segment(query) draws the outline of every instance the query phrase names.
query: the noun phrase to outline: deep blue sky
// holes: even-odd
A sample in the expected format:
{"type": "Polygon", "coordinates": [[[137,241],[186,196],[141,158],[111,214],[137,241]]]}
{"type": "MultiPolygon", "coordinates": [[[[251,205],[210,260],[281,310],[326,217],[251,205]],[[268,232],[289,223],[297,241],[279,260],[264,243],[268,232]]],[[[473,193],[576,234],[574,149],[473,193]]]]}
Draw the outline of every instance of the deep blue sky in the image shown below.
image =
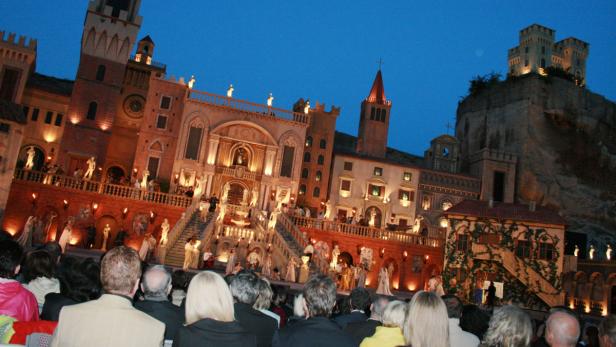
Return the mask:
{"type": "MultiPolygon", "coordinates": [[[[276,107],[289,108],[300,97],[342,107],[337,128],[356,135],[360,103],[367,95],[376,72],[379,58],[384,59],[383,72],[386,95],[393,103],[389,145],[421,155],[432,138],[446,131],[445,123],[453,123],[458,100],[466,94],[469,78],[494,71],[506,74],[507,49],[518,44],[518,30],[535,22],[556,29],[557,41],[571,35],[591,43],[587,69],[588,88],[616,101],[616,0],[580,1],[515,1],[511,0],[449,1],[366,1],[360,0],[262,1],[143,0],[140,13],[144,18],[139,39],[149,33],[156,44],[155,60],[168,64],[168,74],[178,76],[196,75],[196,89],[224,94],[229,83],[234,83],[235,97],[263,103],[268,93],[273,91],[276,107]]],[[[39,39],[37,72],[60,77],[74,78],[78,62],[80,39],[87,0],[30,1],[26,0],[0,0],[0,30],[15,32],[39,39]]]]}

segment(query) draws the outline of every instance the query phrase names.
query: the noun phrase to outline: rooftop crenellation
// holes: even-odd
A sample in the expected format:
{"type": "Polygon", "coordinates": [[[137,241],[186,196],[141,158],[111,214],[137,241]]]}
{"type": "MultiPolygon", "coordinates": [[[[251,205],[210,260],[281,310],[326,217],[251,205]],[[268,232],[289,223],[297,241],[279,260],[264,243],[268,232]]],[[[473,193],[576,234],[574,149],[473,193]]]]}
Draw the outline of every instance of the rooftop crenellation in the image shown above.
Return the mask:
{"type": "Polygon", "coordinates": [[[27,37],[22,35],[19,36],[18,40],[16,40],[16,33],[8,33],[5,39],[5,31],[0,31],[0,42],[9,44],[18,47],[33,50],[37,50],[37,40],[33,38],[30,38],[26,45],[27,37]]]}

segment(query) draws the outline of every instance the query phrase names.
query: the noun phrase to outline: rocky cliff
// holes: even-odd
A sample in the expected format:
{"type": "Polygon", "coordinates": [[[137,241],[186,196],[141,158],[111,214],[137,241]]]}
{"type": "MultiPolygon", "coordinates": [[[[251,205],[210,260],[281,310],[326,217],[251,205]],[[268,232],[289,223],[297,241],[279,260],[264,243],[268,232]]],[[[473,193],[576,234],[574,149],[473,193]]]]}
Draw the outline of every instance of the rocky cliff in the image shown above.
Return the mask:
{"type": "Polygon", "coordinates": [[[539,204],[558,208],[570,224],[567,230],[587,233],[591,242],[603,248],[607,242],[616,242],[616,103],[562,78],[526,75],[495,84],[460,101],[457,113],[456,135],[461,141],[462,162],[472,154],[485,147],[515,153],[519,158],[516,176],[516,201],[521,202],[535,201],[539,204]]]}

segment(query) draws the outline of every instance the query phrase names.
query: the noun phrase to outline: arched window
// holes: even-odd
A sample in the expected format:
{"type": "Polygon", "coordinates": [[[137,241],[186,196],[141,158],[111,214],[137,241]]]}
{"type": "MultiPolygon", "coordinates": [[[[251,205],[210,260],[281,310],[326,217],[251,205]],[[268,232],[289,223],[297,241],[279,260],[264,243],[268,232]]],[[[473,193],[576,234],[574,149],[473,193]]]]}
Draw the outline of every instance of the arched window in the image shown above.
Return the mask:
{"type": "Polygon", "coordinates": [[[306,186],[307,185],[304,184],[300,185],[299,190],[299,195],[304,195],[306,192],[306,186]]]}
{"type": "Polygon", "coordinates": [[[315,179],[317,182],[321,181],[322,177],[322,173],[321,171],[317,171],[316,176],[315,174],[315,179]]]}
{"type": "Polygon", "coordinates": [[[103,81],[105,76],[106,68],[104,65],[99,65],[96,72],[96,80],[99,81],[103,81]]]}
{"type": "Polygon", "coordinates": [[[324,163],[324,157],[323,155],[319,155],[318,158],[318,163],[319,165],[323,165],[324,163]]]}
{"type": "Polygon", "coordinates": [[[317,199],[320,195],[320,189],[319,187],[315,187],[313,191],[313,197],[317,197],[317,199]]]}
{"type": "Polygon", "coordinates": [[[310,162],[311,158],[311,156],[309,152],[305,152],[304,157],[304,162],[310,162]]]}
{"type": "Polygon", "coordinates": [[[308,178],[309,172],[310,171],[306,168],[305,168],[301,170],[303,171],[302,172],[301,177],[304,178],[308,178]]]}
{"type": "Polygon", "coordinates": [[[198,160],[199,151],[203,132],[203,128],[195,126],[190,126],[188,133],[188,138],[185,153],[185,159],[198,160]]]}
{"type": "Polygon", "coordinates": [[[321,149],[325,149],[326,147],[326,141],[325,139],[321,139],[320,142],[320,147],[321,149]]]}
{"type": "Polygon", "coordinates": [[[311,147],[312,145],[313,140],[311,136],[310,136],[306,137],[306,139],[305,146],[307,147],[311,147]]]}
{"type": "Polygon", "coordinates": [[[94,120],[96,119],[97,107],[97,103],[93,101],[89,103],[88,109],[86,117],[89,120],[94,120]]]}

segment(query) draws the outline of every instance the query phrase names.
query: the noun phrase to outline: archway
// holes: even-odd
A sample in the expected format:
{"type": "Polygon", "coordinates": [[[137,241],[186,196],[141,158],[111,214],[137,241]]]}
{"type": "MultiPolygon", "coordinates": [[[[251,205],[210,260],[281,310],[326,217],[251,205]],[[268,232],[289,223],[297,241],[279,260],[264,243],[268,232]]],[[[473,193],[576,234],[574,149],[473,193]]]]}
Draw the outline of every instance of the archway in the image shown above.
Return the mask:
{"type": "Polygon", "coordinates": [[[365,217],[364,217],[367,224],[374,227],[379,228],[381,227],[382,219],[382,213],[381,211],[378,207],[372,206],[366,209],[365,217]],[[373,225],[371,225],[372,223],[372,219],[374,219],[373,221],[373,225]]]}
{"type": "Polygon", "coordinates": [[[345,251],[346,252],[342,252],[338,257],[338,263],[343,264],[341,263],[345,263],[349,266],[352,266],[353,264],[353,258],[351,254],[345,251]]]}
{"type": "Polygon", "coordinates": [[[34,151],[33,166],[31,170],[40,171],[43,167],[45,163],[46,156],[44,151],[39,147],[35,145],[27,145],[22,147],[19,154],[18,159],[17,167],[24,168],[27,162],[29,148],[32,147],[34,151]]]}
{"type": "Polygon", "coordinates": [[[238,183],[231,183],[229,186],[228,200],[227,200],[229,204],[236,205],[240,205],[243,200],[244,191],[246,188],[242,185],[238,183]]]}
{"type": "Polygon", "coordinates": [[[122,180],[125,176],[126,175],[124,169],[118,166],[112,166],[107,169],[106,176],[108,183],[115,184],[120,184],[122,180]]]}

